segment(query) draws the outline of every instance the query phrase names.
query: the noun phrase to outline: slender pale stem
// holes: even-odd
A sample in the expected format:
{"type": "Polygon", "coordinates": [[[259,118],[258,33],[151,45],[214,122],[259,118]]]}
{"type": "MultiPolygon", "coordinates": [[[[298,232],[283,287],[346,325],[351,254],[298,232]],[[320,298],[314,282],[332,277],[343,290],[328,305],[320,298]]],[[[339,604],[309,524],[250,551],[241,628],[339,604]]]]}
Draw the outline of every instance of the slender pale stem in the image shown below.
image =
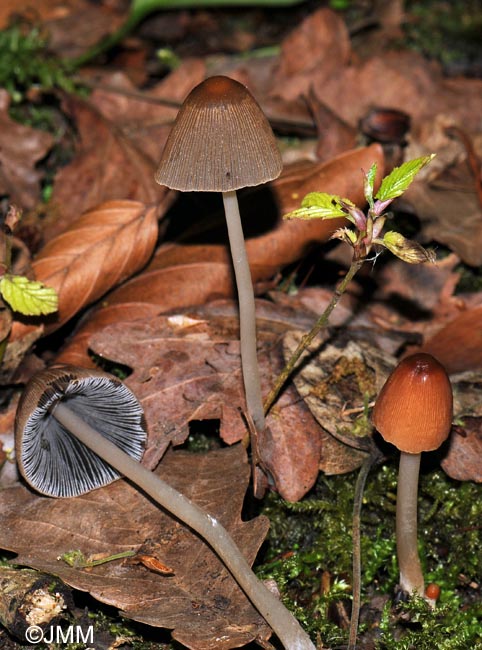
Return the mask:
{"type": "Polygon", "coordinates": [[[53,411],[53,416],[69,431],[101,458],[140,488],[162,507],[196,532],[207,542],[218,555],[249,599],[278,637],[286,650],[315,650],[315,647],[296,619],[254,574],[246,560],[230,535],[219,522],[153,473],[145,468],[92,428],[74,413],[62,402],[58,402],[53,411]]]}
{"type": "Polygon", "coordinates": [[[352,261],[351,266],[344,277],[337,286],[332,298],[330,302],[311,330],[303,336],[299,344],[282,371],[278,377],[264,404],[264,409],[266,415],[278,396],[285,383],[293,371],[296,364],[305,350],[306,350],[317,335],[327,324],[330,316],[347,287],[350,282],[361,267],[364,261],[364,259],[352,261]]]}
{"type": "Polygon", "coordinates": [[[352,601],[352,611],[349,632],[349,638],[347,650],[355,650],[356,646],[357,635],[361,600],[361,513],[364,489],[368,475],[373,465],[380,460],[381,455],[377,450],[372,449],[360,468],[355,487],[352,524],[353,559],[352,566],[352,592],[353,596],[352,601]]]}
{"type": "Polygon", "coordinates": [[[251,417],[257,431],[262,432],[265,427],[265,421],[257,356],[256,320],[254,294],[251,274],[245,244],[236,191],[223,192],[223,199],[232,259],[238,294],[240,322],[240,341],[242,369],[248,413],[251,417]]]}
{"type": "Polygon", "coordinates": [[[400,574],[400,585],[401,589],[411,594],[415,591],[424,598],[424,580],[417,545],[417,517],[418,483],[421,454],[411,454],[401,451],[398,479],[396,521],[397,554],[400,574]]]}

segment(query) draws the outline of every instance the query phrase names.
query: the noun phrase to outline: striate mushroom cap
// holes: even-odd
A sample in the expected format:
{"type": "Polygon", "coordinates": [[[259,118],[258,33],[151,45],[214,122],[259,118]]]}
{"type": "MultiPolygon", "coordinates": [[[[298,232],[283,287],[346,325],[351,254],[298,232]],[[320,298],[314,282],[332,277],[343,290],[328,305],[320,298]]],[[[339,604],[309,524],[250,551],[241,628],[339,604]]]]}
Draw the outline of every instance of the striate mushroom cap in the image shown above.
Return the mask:
{"type": "Polygon", "coordinates": [[[401,451],[414,454],[437,449],[448,436],[451,428],[453,412],[453,400],[451,384],[444,368],[433,356],[423,353],[418,353],[403,359],[387,379],[376,401],[372,416],[373,423],[385,440],[393,444],[401,451]]]}
{"type": "Polygon", "coordinates": [[[15,425],[16,457],[20,472],[29,485],[42,494],[55,497],[68,497],[77,496],[106,485],[119,478],[120,474],[101,459],[66,430],[52,415],[51,410],[60,399],[78,416],[134,459],[141,460],[146,439],[146,424],[142,407],[131,391],[119,380],[103,372],[66,365],[58,365],[42,371],[34,376],[26,386],[18,404],[15,425]]]}
{"type": "Polygon", "coordinates": [[[250,186],[259,185],[278,177],[282,169],[282,160],[269,122],[254,98],[245,86],[226,76],[214,76],[205,80],[193,89],[183,103],[167,140],[155,178],[159,184],[181,191],[204,191],[227,192],[250,186]]]}

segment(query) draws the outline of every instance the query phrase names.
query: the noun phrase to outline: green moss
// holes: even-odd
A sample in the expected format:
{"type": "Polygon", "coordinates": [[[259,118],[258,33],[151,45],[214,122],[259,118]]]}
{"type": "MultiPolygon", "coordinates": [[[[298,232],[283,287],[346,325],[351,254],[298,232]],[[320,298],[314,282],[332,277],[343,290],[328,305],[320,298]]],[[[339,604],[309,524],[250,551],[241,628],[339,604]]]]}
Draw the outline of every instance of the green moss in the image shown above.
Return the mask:
{"type": "Polygon", "coordinates": [[[47,48],[48,42],[47,35],[39,28],[15,23],[10,27],[0,32],[0,86],[6,89],[10,94],[14,102],[20,102],[25,98],[25,94],[33,89],[45,91],[55,88],[71,91],[75,90],[75,85],[70,76],[67,66],[60,60],[49,53],[47,48]]]}
{"type": "Polygon", "coordinates": [[[480,33],[482,25],[482,12],[480,3],[476,0],[459,0],[452,2],[448,2],[441,0],[425,0],[421,2],[410,1],[406,3],[407,19],[405,25],[406,40],[404,44],[417,50],[430,57],[437,59],[447,66],[457,63],[469,63],[478,59],[480,51],[480,33]]]}
{"type": "Polygon", "coordinates": [[[456,267],[455,271],[461,275],[456,288],[456,294],[465,293],[473,293],[482,291],[482,267],[469,267],[463,264],[461,264],[456,267]]]}
{"type": "MultiPolygon", "coordinates": [[[[374,469],[369,476],[363,501],[361,541],[362,559],[362,601],[370,606],[375,595],[390,599],[387,608],[362,624],[360,634],[381,635],[377,642],[380,649],[392,650],[445,648],[449,649],[473,647],[480,639],[478,630],[482,623],[482,609],[473,603],[482,574],[482,559],[480,551],[480,522],[482,518],[481,486],[451,480],[440,470],[422,474],[420,481],[419,529],[420,550],[427,582],[436,582],[442,589],[439,606],[432,612],[422,599],[394,607],[392,602],[398,579],[395,538],[395,518],[397,467],[395,461],[374,469]],[[410,623],[403,620],[410,614],[410,623]]],[[[354,486],[356,473],[342,476],[320,477],[313,491],[301,503],[291,504],[272,494],[266,498],[263,512],[273,521],[263,563],[257,570],[261,578],[276,578],[286,603],[296,614],[315,639],[318,634],[327,648],[346,642],[346,631],[336,624],[333,615],[333,604],[338,603],[349,617],[351,590],[351,524],[354,486]]]]}
{"type": "Polygon", "coordinates": [[[480,607],[477,615],[477,608],[472,606],[464,609],[448,605],[440,606],[434,611],[421,599],[414,599],[398,606],[394,614],[389,605],[385,606],[380,623],[380,638],[376,645],[377,650],[435,650],[462,650],[466,648],[482,648],[480,607]],[[402,620],[403,624],[398,626],[397,634],[393,633],[396,625],[402,620]]]}

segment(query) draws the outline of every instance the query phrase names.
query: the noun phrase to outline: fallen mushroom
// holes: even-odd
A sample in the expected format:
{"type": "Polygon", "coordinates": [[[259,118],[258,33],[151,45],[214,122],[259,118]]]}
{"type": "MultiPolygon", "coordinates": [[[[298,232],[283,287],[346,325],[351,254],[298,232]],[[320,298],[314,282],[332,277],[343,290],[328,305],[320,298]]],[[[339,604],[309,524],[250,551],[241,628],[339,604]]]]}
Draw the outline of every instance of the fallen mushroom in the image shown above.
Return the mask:
{"type": "Polygon", "coordinates": [[[146,437],[146,427],[142,407],[128,388],[120,380],[99,371],[66,366],[54,366],[35,375],[26,386],[18,404],[15,426],[17,460],[21,474],[34,489],[47,496],[60,497],[77,496],[107,484],[122,475],[126,477],[165,509],[199,534],[215,551],[253,604],[267,622],[287,650],[314,650],[314,646],[295,618],[255,575],[229,534],[218,521],[140,464],[139,460],[146,437]]]}
{"type": "Polygon", "coordinates": [[[282,169],[281,157],[270,125],[258,104],[245,86],[234,80],[224,76],[215,76],[207,79],[193,89],[183,103],[167,140],[155,178],[159,184],[182,191],[222,192],[230,245],[239,300],[241,357],[247,409],[257,431],[264,430],[265,421],[256,349],[256,327],[254,294],[236,192],[240,188],[259,185],[278,177],[282,169]]]}
{"type": "Polygon", "coordinates": [[[417,545],[417,502],[419,470],[422,451],[436,450],[448,436],[451,428],[453,412],[453,401],[451,385],[445,369],[435,358],[427,354],[419,353],[404,358],[391,374],[382,388],[374,406],[372,418],[375,426],[385,440],[396,446],[401,452],[398,479],[396,517],[396,537],[401,589],[411,594],[416,593],[434,604],[430,596],[425,596],[424,581],[417,545]]]}

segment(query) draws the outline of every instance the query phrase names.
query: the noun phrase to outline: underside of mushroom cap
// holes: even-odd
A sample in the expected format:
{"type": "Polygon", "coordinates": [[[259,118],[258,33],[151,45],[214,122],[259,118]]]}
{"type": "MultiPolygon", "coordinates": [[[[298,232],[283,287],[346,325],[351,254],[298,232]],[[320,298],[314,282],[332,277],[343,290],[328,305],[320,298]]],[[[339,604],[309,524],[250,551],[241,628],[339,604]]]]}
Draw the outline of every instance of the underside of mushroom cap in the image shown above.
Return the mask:
{"type": "Polygon", "coordinates": [[[223,76],[216,76],[207,79],[192,90],[181,107],[164,149],[156,175],[157,182],[170,188],[185,191],[208,191],[225,192],[262,184],[278,177],[282,169],[282,160],[270,124],[254,98],[245,86],[234,80],[223,76]]]}
{"type": "Polygon", "coordinates": [[[146,438],[146,428],[143,410],[133,393],[119,380],[102,372],[65,366],[59,366],[44,371],[33,377],[26,387],[18,405],[15,426],[16,452],[19,468],[26,481],[39,492],[47,496],[62,497],[77,496],[108,484],[119,478],[119,474],[71,434],[56,420],[51,411],[59,400],[97,431],[136,460],[141,460],[146,438]]]}

